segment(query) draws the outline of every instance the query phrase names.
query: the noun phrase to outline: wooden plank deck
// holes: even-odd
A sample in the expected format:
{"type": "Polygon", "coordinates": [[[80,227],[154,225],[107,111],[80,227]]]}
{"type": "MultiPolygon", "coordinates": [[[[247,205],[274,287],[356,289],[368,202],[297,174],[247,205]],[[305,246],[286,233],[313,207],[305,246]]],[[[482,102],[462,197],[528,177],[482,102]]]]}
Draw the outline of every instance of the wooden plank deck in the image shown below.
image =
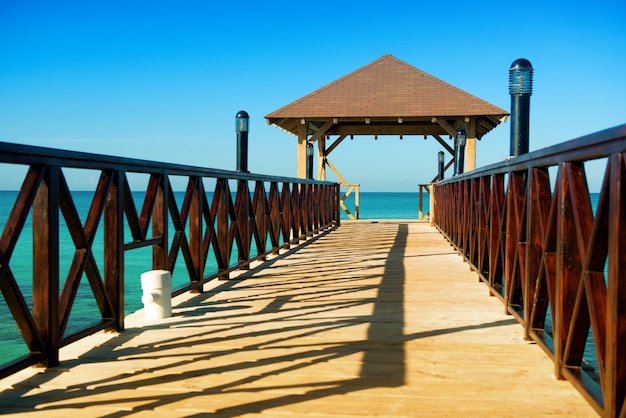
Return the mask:
{"type": "Polygon", "coordinates": [[[470,416],[511,417],[596,417],[596,413],[569,383],[554,379],[552,363],[538,346],[523,340],[521,326],[504,313],[504,308],[436,230],[425,223],[407,221],[345,222],[335,231],[274,260],[268,268],[247,272],[242,279],[210,283],[208,292],[194,296],[184,295],[175,299],[174,316],[159,323],[145,323],[141,311],[129,316],[126,331],[118,336],[100,333],[62,350],[62,364],[41,374],[32,368],[0,382],[0,413],[30,417],[201,417],[205,416],[416,417],[470,416]]]}

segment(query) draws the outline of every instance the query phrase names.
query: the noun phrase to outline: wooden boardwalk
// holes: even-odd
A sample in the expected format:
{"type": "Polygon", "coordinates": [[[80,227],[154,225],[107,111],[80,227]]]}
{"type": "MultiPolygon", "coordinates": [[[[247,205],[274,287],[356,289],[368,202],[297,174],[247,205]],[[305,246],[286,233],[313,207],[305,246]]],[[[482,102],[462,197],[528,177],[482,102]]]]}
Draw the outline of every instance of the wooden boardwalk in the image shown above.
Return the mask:
{"type": "Polygon", "coordinates": [[[145,323],[141,311],[128,317],[127,331],[119,335],[97,334],[63,350],[61,365],[39,374],[34,368],[0,381],[0,413],[28,417],[233,417],[237,416],[384,417],[596,417],[596,413],[570,384],[553,378],[553,365],[540,348],[524,340],[522,327],[504,313],[504,308],[436,230],[425,223],[408,221],[345,222],[337,230],[272,261],[269,267],[248,272],[240,279],[210,283],[205,294],[175,298],[174,316],[159,323],[145,323]]]}

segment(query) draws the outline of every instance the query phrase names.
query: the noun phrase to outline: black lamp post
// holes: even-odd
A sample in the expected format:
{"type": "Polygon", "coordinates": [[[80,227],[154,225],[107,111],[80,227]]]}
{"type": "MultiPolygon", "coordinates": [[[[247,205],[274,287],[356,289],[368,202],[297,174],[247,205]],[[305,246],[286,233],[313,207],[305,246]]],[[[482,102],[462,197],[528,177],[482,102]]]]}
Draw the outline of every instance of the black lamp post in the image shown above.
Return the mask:
{"type": "Polygon", "coordinates": [[[248,171],[248,144],[249,122],[249,116],[247,112],[242,110],[237,113],[236,118],[237,147],[237,171],[247,173],[248,171]]]}
{"type": "Polygon", "coordinates": [[[439,150],[438,155],[438,180],[443,180],[444,178],[444,152],[439,150]]]}
{"type": "Polygon", "coordinates": [[[309,142],[307,142],[306,149],[306,178],[309,179],[313,179],[313,144],[309,142]]]}
{"type": "Polygon", "coordinates": [[[462,174],[464,170],[464,150],[466,143],[467,135],[465,129],[460,129],[456,131],[455,142],[455,174],[462,174]]]}
{"type": "Polygon", "coordinates": [[[510,148],[510,156],[516,156],[528,153],[529,149],[529,121],[530,97],[532,93],[533,73],[533,69],[531,64],[527,59],[520,58],[512,63],[509,72],[509,91],[511,98],[511,125],[510,148]]]}

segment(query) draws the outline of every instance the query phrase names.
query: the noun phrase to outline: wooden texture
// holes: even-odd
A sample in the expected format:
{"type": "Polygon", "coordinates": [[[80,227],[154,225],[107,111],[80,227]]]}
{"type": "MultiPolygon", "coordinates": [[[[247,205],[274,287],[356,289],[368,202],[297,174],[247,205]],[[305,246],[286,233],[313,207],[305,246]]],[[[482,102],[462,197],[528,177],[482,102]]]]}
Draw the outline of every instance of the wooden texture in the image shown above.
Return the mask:
{"type": "Polygon", "coordinates": [[[217,278],[227,278],[231,270],[248,268],[252,259],[264,260],[266,253],[278,253],[280,246],[289,247],[339,223],[337,192],[339,184],[226,171],[12,144],[0,142],[0,164],[13,163],[27,165],[28,171],[8,218],[0,221],[0,292],[30,354],[20,358],[3,358],[0,367],[0,378],[37,363],[53,366],[58,363],[58,351],[62,347],[103,329],[122,331],[124,327],[124,264],[134,256],[126,252],[143,247],[152,247],[152,268],[173,271],[177,263],[184,263],[189,283],[172,290],[172,296],[187,292],[200,293],[204,283],[217,278]],[[99,177],[84,225],[64,174],[65,168],[87,169],[99,177]],[[85,279],[88,283],[101,315],[92,315],[90,323],[77,329],[67,326],[79,287],[85,279]],[[14,254],[15,246],[28,222],[32,225],[32,253],[14,254]],[[32,279],[24,275],[16,278],[11,267],[11,259],[27,262],[31,257],[33,269],[32,279]],[[180,205],[170,183],[172,177],[187,179],[187,187],[180,205]],[[148,174],[147,188],[131,189],[128,177],[139,173],[148,174]],[[104,228],[104,265],[93,253],[92,248],[104,228]],[[75,250],[73,254],[59,251],[62,234],[68,233],[75,250]],[[215,184],[211,205],[204,183],[215,184]],[[60,265],[71,265],[65,277],[61,277],[60,265]],[[27,286],[22,290],[18,284],[33,282],[31,296],[27,286]],[[135,203],[143,194],[143,201],[140,214],[135,203]],[[206,260],[214,255],[218,269],[206,260]],[[265,199],[269,185],[270,200],[265,199]],[[26,302],[32,297],[32,308],[26,302]]]}
{"type": "Polygon", "coordinates": [[[626,266],[626,252],[620,251],[626,239],[622,221],[624,213],[626,144],[626,124],[487,167],[437,183],[434,188],[435,202],[434,220],[437,226],[479,274],[484,282],[489,283],[492,293],[503,300],[506,308],[525,328],[526,338],[535,340],[553,359],[556,378],[567,379],[606,417],[626,417],[626,300],[624,294],[624,270],[626,266]],[[595,214],[586,175],[587,162],[606,165],[595,214]],[[481,255],[480,245],[485,239],[488,244],[490,270],[484,269],[485,259],[481,255]]]}
{"type": "Polygon", "coordinates": [[[501,122],[509,113],[388,54],[266,115],[266,121],[296,135],[303,119],[312,125],[310,135],[320,131],[332,135],[393,135],[454,134],[461,124],[469,124],[480,139],[501,122]],[[443,125],[453,127],[447,130],[443,125]],[[470,118],[476,119],[470,123],[470,118]]]}
{"type": "Polygon", "coordinates": [[[522,416],[593,417],[597,414],[569,383],[554,379],[552,362],[536,344],[524,340],[524,329],[510,316],[504,314],[500,300],[489,296],[488,289],[436,229],[423,222],[399,221],[345,221],[336,231],[316,237],[308,246],[294,248],[268,261],[264,269],[251,264],[251,270],[232,280],[207,283],[205,293],[178,295],[174,300],[174,316],[157,323],[145,322],[141,310],[126,319],[126,331],[120,334],[99,333],[61,349],[61,365],[44,372],[29,368],[0,381],[0,411],[7,416],[50,417],[86,416],[179,417],[217,416],[406,417],[518,417],[522,416]]]}

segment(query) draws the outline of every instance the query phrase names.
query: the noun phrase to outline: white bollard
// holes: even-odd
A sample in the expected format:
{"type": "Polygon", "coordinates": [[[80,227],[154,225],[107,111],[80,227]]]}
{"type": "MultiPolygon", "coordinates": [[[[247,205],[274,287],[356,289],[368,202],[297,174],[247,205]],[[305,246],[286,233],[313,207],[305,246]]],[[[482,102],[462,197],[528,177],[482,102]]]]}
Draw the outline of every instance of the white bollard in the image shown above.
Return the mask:
{"type": "Polygon", "coordinates": [[[171,273],[166,270],[153,270],[141,274],[141,285],[143,292],[142,301],[144,305],[145,320],[155,320],[169,317],[172,315],[171,304],[171,273]]]}

